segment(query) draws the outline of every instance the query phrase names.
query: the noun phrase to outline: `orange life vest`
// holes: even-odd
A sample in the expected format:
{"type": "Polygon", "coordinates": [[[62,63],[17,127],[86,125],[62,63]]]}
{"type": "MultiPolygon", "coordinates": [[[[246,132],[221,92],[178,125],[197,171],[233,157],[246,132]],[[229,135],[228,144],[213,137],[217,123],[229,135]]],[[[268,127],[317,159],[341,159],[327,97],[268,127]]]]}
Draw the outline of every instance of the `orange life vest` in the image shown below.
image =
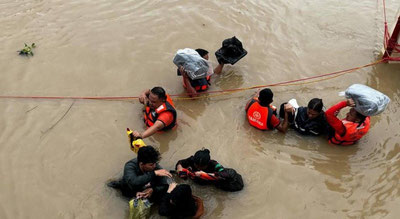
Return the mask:
{"type": "MultiPolygon", "coordinates": [[[[195,90],[199,92],[207,90],[209,87],[209,82],[211,78],[211,76],[207,76],[206,78],[198,79],[194,80],[190,80],[191,85],[193,86],[195,90]]],[[[186,89],[186,86],[184,82],[183,81],[183,85],[186,89]]]]}
{"type": "Polygon", "coordinates": [[[174,128],[176,124],[176,111],[173,104],[172,100],[169,95],[167,95],[167,99],[165,103],[160,106],[155,110],[153,110],[148,106],[145,107],[144,114],[144,121],[147,127],[149,127],[153,126],[155,122],[156,122],[159,115],[163,112],[168,111],[172,113],[173,115],[173,121],[170,125],[166,126],[162,129],[160,130],[163,131],[168,130],[174,128]]]}
{"type": "Polygon", "coordinates": [[[274,128],[270,123],[271,118],[274,112],[274,109],[272,109],[272,106],[266,107],[261,106],[257,98],[253,98],[249,104],[248,108],[247,109],[247,117],[249,124],[261,130],[271,130],[274,128]]]}
{"type": "Polygon", "coordinates": [[[337,133],[333,134],[335,135],[329,139],[329,142],[334,144],[341,145],[352,145],[354,144],[360,139],[368,132],[370,125],[370,117],[366,117],[365,121],[360,125],[357,123],[351,122],[346,120],[342,120],[342,122],[345,127],[345,135],[341,136],[337,133]]]}

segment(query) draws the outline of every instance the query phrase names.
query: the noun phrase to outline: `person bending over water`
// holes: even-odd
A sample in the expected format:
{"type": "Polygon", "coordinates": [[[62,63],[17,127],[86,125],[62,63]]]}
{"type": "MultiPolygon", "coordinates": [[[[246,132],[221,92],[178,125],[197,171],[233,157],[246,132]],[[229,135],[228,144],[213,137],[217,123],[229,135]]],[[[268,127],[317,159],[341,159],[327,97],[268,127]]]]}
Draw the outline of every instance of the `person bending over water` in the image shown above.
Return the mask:
{"type": "Polygon", "coordinates": [[[203,149],[198,151],[192,156],[186,159],[180,160],[177,162],[176,167],[179,177],[185,179],[189,178],[193,179],[196,183],[204,185],[209,184],[214,184],[218,188],[228,191],[240,191],[243,187],[243,181],[241,175],[237,173],[234,169],[229,168],[225,168],[215,160],[211,160],[210,155],[210,151],[207,149],[203,149]]]}
{"type": "MultiPolygon", "coordinates": [[[[325,118],[325,114],[323,110],[323,104],[322,99],[316,98],[312,98],[309,102],[307,107],[299,107],[293,106],[289,103],[288,105],[290,109],[289,117],[289,121],[290,127],[294,129],[299,133],[303,135],[312,135],[317,136],[326,132],[328,126],[325,118]]],[[[280,118],[284,117],[284,103],[280,107],[280,118]]]]}
{"type": "Polygon", "coordinates": [[[160,202],[159,209],[159,214],[162,216],[166,216],[172,218],[185,218],[189,217],[194,218],[199,218],[204,212],[204,208],[203,203],[201,199],[192,195],[192,191],[190,186],[186,184],[182,184],[178,185],[175,183],[170,183],[168,190],[163,196],[160,202]]]}
{"type": "Polygon", "coordinates": [[[356,111],[354,107],[355,105],[353,99],[349,99],[346,101],[342,101],[328,109],[325,114],[328,123],[331,127],[333,129],[329,135],[329,142],[338,145],[353,145],[365,135],[368,131],[370,127],[370,116],[365,116],[356,111]],[[341,120],[336,117],[341,109],[349,106],[351,107],[345,118],[341,120]]]}
{"type": "Polygon", "coordinates": [[[145,107],[144,112],[144,121],[147,128],[144,132],[140,133],[138,131],[134,130],[132,134],[137,138],[145,138],[150,136],[159,131],[166,131],[174,128],[176,125],[177,114],[172,100],[162,87],[155,87],[150,90],[146,90],[140,95],[139,100],[145,107]]]}
{"type": "MultiPolygon", "coordinates": [[[[191,95],[196,96],[197,93],[200,92],[207,90],[209,88],[211,77],[212,76],[208,74],[206,78],[197,79],[193,80],[188,76],[183,67],[181,67],[176,71],[178,71],[178,75],[182,75],[183,79],[183,85],[188,93],[191,95]]],[[[209,57],[208,52],[207,50],[202,49],[198,48],[200,49],[196,49],[196,50],[202,58],[203,58],[208,61],[209,57]]],[[[213,70],[214,73],[219,74],[221,73],[224,66],[224,63],[219,63],[217,67],[213,70]]],[[[211,63],[209,63],[210,67],[209,73],[210,72],[212,72],[212,68],[211,63]]]]}

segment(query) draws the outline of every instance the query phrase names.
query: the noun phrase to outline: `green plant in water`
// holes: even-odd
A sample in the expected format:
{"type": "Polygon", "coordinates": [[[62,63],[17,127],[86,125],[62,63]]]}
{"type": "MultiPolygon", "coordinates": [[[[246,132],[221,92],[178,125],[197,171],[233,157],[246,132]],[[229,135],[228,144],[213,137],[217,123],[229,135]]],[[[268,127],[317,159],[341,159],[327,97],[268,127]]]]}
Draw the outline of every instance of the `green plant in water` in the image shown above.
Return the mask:
{"type": "Polygon", "coordinates": [[[24,44],[24,48],[22,50],[18,51],[19,53],[19,55],[27,55],[25,56],[31,55],[33,56],[34,55],[32,49],[36,47],[35,43],[32,43],[31,46],[28,46],[25,42],[24,44]]]}

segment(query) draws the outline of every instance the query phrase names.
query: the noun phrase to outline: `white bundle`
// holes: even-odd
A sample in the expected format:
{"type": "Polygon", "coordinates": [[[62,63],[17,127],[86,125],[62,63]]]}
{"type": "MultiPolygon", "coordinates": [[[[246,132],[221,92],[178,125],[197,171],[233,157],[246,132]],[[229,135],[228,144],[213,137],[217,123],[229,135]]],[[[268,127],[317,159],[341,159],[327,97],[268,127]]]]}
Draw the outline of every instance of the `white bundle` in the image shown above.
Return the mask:
{"type": "Polygon", "coordinates": [[[376,90],[364,85],[360,84],[352,84],[345,92],[346,98],[350,98],[354,100],[355,104],[355,110],[365,116],[372,116],[377,115],[383,112],[386,108],[390,101],[390,98],[384,94],[376,90]]]}
{"type": "Polygon", "coordinates": [[[192,80],[203,78],[205,78],[209,69],[209,65],[207,61],[208,60],[203,59],[195,50],[188,48],[184,48],[186,49],[182,49],[178,50],[173,60],[173,62],[178,68],[182,66],[183,67],[185,71],[192,80]]]}

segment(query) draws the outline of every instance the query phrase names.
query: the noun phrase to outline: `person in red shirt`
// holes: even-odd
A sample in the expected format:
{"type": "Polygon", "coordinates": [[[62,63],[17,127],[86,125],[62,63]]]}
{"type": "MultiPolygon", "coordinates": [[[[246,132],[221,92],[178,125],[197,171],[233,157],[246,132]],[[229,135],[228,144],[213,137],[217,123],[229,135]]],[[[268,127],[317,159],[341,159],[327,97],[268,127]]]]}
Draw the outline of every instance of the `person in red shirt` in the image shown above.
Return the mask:
{"type": "Polygon", "coordinates": [[[176,120],[177,114],[172,100],[162,87],[155,87],[150,90],[146,90],[140,95],[139,100],[145,106],[144,115],[144,121],[147,127],[145,131],[141,133],[135,130],[132,134],[137,138],[144,138],[148,137],[152,135],[158,131],[166,131],[172,129],[176,126],[176,120]]]}
{"type": "Polygon", "coordinates": [[[285,112],[284,116],[284,120],[281,122],[276,116],[276,108],[271,105],[273,101],[273,92],[269,88],[265,88],[257,93],[246,105],[246,111],[247,117],[249,124],[261,130],[271,130],[275,129],[275,128],[284,133],[288,130],[288,112],[292,112],[288,105],[284,105],[285,112]]]}
{"type": "Polygon", "coordinates": [[[351,98],[346,101],[342,101],[328,109],[325,113],[327,121],[333,130],[329,136],[329,142],[334,144],[341,145],[352,145],[356,143],[360,139],[368,132],[370,125],[370,116],[365,116],[356,111],[354,107],[355,105],[354,101],[351,98]],[[341,109],[346,107],[350,106],[351,108],[344,119],[340,120],[337,116],[341,109]]]}

